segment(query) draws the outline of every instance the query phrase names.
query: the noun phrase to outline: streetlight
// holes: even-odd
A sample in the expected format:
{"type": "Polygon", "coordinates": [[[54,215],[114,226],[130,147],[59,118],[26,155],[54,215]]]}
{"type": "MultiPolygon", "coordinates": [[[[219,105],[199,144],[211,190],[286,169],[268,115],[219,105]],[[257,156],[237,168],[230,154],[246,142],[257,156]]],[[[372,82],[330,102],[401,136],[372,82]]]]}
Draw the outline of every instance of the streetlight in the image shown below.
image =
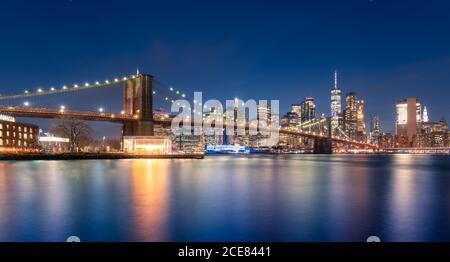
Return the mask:
{"type": "Polygon", "coordinates": [[[105,110],[101,107],[97,110],[99,110],[99,112],[103,112],[105,110]]]}
{"type": "Polygon", "coordinates": [[[29,106],[30,105],[28,101],[26,101],[22,104],[25,106],[29,106]]]}

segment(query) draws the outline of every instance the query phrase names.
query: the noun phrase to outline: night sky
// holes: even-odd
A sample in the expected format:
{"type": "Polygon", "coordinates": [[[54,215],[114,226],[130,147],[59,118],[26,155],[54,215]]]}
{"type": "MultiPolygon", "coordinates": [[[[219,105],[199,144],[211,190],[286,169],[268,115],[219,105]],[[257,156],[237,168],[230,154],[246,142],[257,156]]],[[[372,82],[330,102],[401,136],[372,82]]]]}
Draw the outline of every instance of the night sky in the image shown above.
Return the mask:
{"type": "MultiPolygon", "coordinates": [[[[281,112],[289,111],[290,104],[299,102],[306,96],[313,96],[317,103],[317,113],[329,113],[333,69],[339,71],[339,84],[343,92],[356,91],[359,98],[366,100],[366,115],[380,115],[383,131],[394,131],[395,101],[414,95],[426,105],[431,120],[438,120],[442,117],[450,118],[450,1],[416,0],[372,0],[258,1],[102,1],[76,0],[4,1],[0,2],[0,94],[13,93],[31,89],[100,80],[135,73],[136,69],[151,74],[164,83],[186,91],[191,96],[193,91],[203,91],[205,98],[232,99],[236,96],[245,99],[280,99],[281,112]]],[[[97,100],[91,97],[86,100],[94,106],[97,100]]]]}

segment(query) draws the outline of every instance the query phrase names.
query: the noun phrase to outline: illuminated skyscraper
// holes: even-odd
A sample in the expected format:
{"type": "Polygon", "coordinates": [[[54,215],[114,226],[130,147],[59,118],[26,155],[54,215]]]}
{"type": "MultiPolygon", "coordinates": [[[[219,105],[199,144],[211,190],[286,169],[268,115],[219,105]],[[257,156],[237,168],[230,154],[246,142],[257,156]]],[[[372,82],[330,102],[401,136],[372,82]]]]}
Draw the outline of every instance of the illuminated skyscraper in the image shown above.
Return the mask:
{"type": "Polygon", "coordinates": [[[339,119],[341,116],[341,91],[338,86],[337,81],[337,71],[335,71],[334,74],[334,86],[332,90],[331,91],[331,127],[333,131],[339,126],[339,119]]]}
{"type": "Polygon", "coordinates": [[[369,142],[373,144],[378,144],[379,139],[380,135],[380,124],[379,117],[377,116],[373,116],[370,121],[370,129],[369,138],[369,142]]]}
{"type": "Polygon", "coordinates": [[[367,139],[365,127],[365,119],[364,104],[364,100],[357,100],[356,104],[357,108],[357,120],[356,129],[357,127],[356,134],[356,140],[363,142],[367,142],[367,139]]]}
{"type": "Polygon", "coordinates": [[[344,117],[344,125],[345,131],[349,139],[354,140],[355,140],[356,136],[357,126],[357,112],[358,114],[357,105],[356,94],[355,92],[351,92],[346,94],[346,107],[344,117]]]}
{"type": "Polygon", "coordinates": [[[315,105],[314,98],[312,97],[305,97],[304,101],[302,101],[300,105],[301,109],[300,117],[301,119],[301,123],[303,123],[311,120],[315,118],[315,105]]]}
{"type": "Polygon", "coordinates": [[[414,136],[420,128],[422,121],[422,106],[420,102],[414,97],[410,97],[406,99],[398,101],[396,105],[396,136],[400,139],[407,140],[409,147],[413,141],[413,136],[414,136]]]}
{"type": "Polygon", "coordinates": [[[428,114],[426,106],[424,106],[423,113],[423,122],[425,123],[429,122],[428,114]]]}
{"type": "Polygon", "coordinates": [[[301,120],[301,105],[299,104],[292,104],[291,107],[291,113],[295,113],[298,117],[298,121],[300,124],[301,120]]]}

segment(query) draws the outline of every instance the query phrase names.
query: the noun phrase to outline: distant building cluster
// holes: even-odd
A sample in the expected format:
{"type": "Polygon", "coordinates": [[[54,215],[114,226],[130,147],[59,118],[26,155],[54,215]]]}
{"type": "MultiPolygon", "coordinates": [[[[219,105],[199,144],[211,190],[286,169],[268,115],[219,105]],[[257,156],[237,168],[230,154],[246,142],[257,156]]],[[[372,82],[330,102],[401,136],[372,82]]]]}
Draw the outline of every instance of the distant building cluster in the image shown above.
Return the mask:
{"type": "Polygon", "coordinates": [[[405,99],[397,101],[396,106],[396,124],[395,135],[393,138],[391,134],[383,134],[383,136],[391,137],[388,140],[381,136],[380,146],[387,147],[407,148],[410,147],[418,148],[437,147],[450,147],[449,140],[450,133],[449,133],[447,121],[443,118],[435,122],[429,120],[427,108],[415,97],[409,97],[405,99]],[[389,140],[389,144],[385,143],[389,140]]]}
{"type": "MultiPolygon", "coordinates": [[[[374,115],[367,119],[365,112],[366,105],[365,100],[360,98],[355,91],[348,91],[344,96],[338,83],[338,73],[334,71],[334,83],[331,90],[330,103],[330,116],[317,115],[314,97],[307,96],[299,102],[291,105],[290,111],[280,117],[280,127],[286,130],[309,132],[324,134],[347,141],[352,141],[377,145],[381,148],[408,148],[449,147],[449,133],[446,120],[442,119],[436,122],[430,121],[427,109],[415,98],[409,98],[396,102],[396,123],[395,134],[382,132],[379,116],[374,115]]],[[[212,127],[204,129],[202,135],[185,135],[173,136],[168,129],[161,126],[155,126],[155,135],[171,137],[171,143],[174,151],[191,152],[201,152],[206,146],[225,145],[237,145],[263,149],[269,136],[260,133],[250,136],[247,130],[242,134],[227,135],[224,131],[219,133],[212,127]]],[[[285,150],[312,149],[314,141],[310,138],[280,133],[278,148],[285,150]]],[[[224,121],[233,121],[237,126],[253,121],[246,116],[239,118],[238,114],[243,113],[238,110],[238,106],[236,103],[233,108],[227,108],[223,110],[234,112],[234,116],[227,115],[230,119],[224,118],[224,121]],[[240,123],[238,119],[245,119],[244,123],[240,123]]],[[[258,105],[257,110],[258,121],[270,125],[271,111],[269,107],[258,105]]],[[[203,113],[203,120],[210,118],[215,119],[217,112],[213,109],[206,109],[203,113]]],[[[169,113],[156,112],[155,117],[163,119],[171,117],[169,113]]],[[[336,145],[343,148],[347,145],[336,145]]]]}

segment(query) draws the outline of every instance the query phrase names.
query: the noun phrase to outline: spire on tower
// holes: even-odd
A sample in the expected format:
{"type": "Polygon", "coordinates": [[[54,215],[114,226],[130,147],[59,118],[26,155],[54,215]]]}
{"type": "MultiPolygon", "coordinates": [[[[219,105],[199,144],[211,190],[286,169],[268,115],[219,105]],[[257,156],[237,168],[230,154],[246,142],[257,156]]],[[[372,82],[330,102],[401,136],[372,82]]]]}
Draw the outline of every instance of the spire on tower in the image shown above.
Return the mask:
{"type": "Polygon", "coordinates": [[[338,89],[337,82],[337,70],[335,70],[334,73],[334,89],[338,89]]]}
{"type": "Polygon", "coordinates": [[[429,122],[428,114],[426,106],[424,106],[423,115],[423,122],[429,122]]]}

